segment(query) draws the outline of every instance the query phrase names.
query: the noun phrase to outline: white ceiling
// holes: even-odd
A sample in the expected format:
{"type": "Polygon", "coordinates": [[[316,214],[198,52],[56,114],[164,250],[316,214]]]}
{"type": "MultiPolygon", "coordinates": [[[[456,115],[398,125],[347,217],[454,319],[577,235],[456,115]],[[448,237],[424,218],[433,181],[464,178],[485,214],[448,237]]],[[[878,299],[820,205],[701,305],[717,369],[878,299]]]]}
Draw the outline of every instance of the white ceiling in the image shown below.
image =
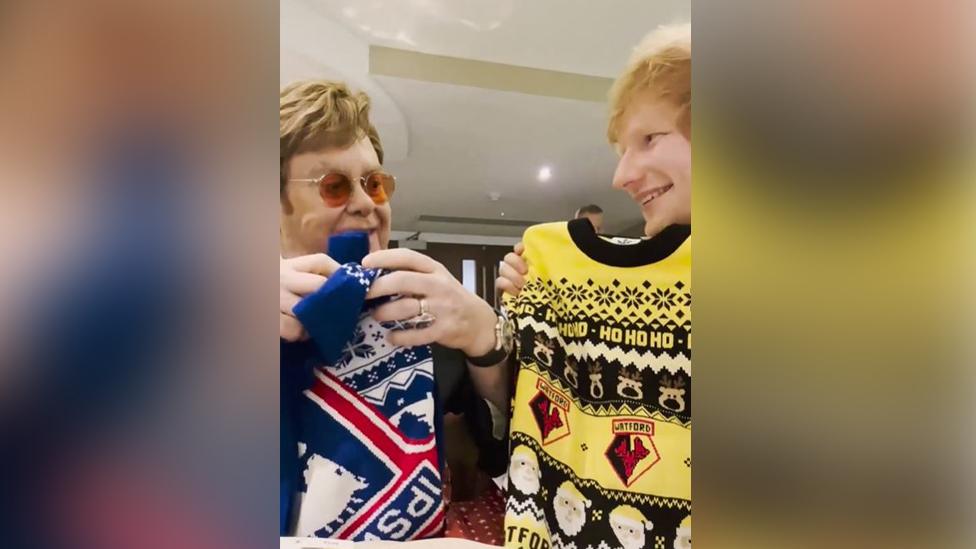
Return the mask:
{"type": "Polygon", "coordinates": [[[639,212],[624,194],[610,188],[615,159],[604,138],[606,105],[599,103],[374,75],[369,74],[369,45],[379,45],[440,55],[612,78],[622,67],[633,45],[655,25],[690,19],[690,3],[676,0],[615,0],[611,2],[571,0],[281,0],[281,83],[312,77],[341,79],[370,94],[373,101],[373,116],[387,152],[387,169],[398,176],[398,192],[394,199],[394,229],[496,235],[517,235],[521,230],[495,226],[417,223],[419,214],[541,221],[569,218],[577,206],[592,202],[605,208],[607,229],[617,232],[640,223],[639,212]],[[541,165],[552,165],[553,177],[547,184],[536,180],[541,165]],[[488,197],[493,191],[502,195],[496,203],[488,197]]]}

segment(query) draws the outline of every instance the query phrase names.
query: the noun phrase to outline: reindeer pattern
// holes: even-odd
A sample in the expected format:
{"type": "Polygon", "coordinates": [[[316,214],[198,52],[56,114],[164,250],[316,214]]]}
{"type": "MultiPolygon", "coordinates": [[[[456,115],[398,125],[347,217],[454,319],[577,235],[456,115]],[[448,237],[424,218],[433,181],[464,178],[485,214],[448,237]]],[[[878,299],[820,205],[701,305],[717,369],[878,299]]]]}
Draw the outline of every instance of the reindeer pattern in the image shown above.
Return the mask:
{"type": "Polygon", "coordinates": [[[665,374],[662,378],[661,384],[659,388],[660,394],[658,401],[660,406],[676,413],[680,413],[684,412],[686,407],[685,396],[686,392],[684,379],[677,377],[672,378],[669,374],[665,374]]]}
{"type": "Polygon", "coordinates": [[[599,363],[593,362],[588,365],[588,375],[590,382],[590,396],[595,399],[599,399],[603,397],[604,393],[602,382],[602,367],[599,363]]]}
{"type": "Polygon", "coordinates": [[[618,378],[617,393],[622,397],[638,400],[642,400],[644,395],[641,380],[641,375],[637,370],[629,371],[629,368],[625,367],[619,371],[618,378]]]}
{"type": "Polygon", "coordinates": [[[564,376],[569,384],[575,389],[578,389],[578,374],[579,364],[576,358],[571,355],[567,355],[565,361],[564,376]]]}
{"type": "Polygon", "coordinates": [[[543,334],[537,333],[535,336],[533,350],[535,359],[541,364],[547,367],[551,367],[553,362],[554,349],[550,340],[543,334]]]}
{"type": "Polygon", "coordinates": [[[675,546],[676,534],[690,512],[690,502],[677,493],[690,481],[691,355],[690,253],[683,248],[641,269],[621,269],[574,259],[579,252],[565,226],[551,225],[529,231],[526,246],[534,263],[532,276],[510,308],[518,323],[516,352],[519,368],[513,414],[530,414],[516,419],[510,432],[511,448],[524,444],[538,460],[540,490],[533,495],[516,490],[508,496],[509,512],[521,521],[529,510],[545,511],[538,524],[539,536],[553,547],[595,547],[603,540],[614,545],[645,549],[675,546]],[[561,488],[565,499],[593,502],[584,506],[586,526],[571,535],[565,526],[554,521],[554,499],[561,488]],[[626,493],[628,507],[646,520],[631,520],[640,526],[654,524],[640,531],[640,542],[623,543],[615,528],[627,522],[630,512],[610,517],[610,511],[619,508],[626,493]],[[599,484],[580,482],[598,473],[602,479],[599,484]],[[561,455],[572,455],[574,459],[562,462],[561,455]]]}
{"type": "MultiPolygon", "coordinates": [[[[669,370],[650,363],[632,364],[630,358],[622,363],[617,357],[604,356],[605,352],[588,349],[582,352],[578,347],[571,352],[565,347],[568,341],[579,342],[605,330],[632,330],[625,334],[624,350],[631,352],[626,343],[634,344],[633,331],[650,328],[627,328],[627,324],[621,324],[614,318],[596,318],[588,324],[588,334],[563,333],[563,326],[568,322],[577,321],[581,318],[570,313],[578,298],[567,298],[565,292],[545,291],[545,301],[536,301],[532,316],[538,321],[543,321],[559,334],[536,330],[524,334],[522,341],[528,345],[520,348],[523,357],[532,361],[580,399],[591,405],[604,404],[654,407],[667,416],[678,414],[690,417],[690,375],[682,371],[669,370]],[[555,319],[551,318],[550,311],[555,311],[555,319]]],[[[667,353],[680,352],[690,354],[690,337],[683,325],[672,332],[669,341],[674,343],[667,353]]],[[[677,306],[676,297],[690,301],[689,295],[680,296],[672,289],[659,291],[646,299],[648,305],[661,303],[660,307],[677,306]]],[[[647,284],[639,289],[617,289],[614,296],[643,295],[647,284]]],[[[611,342],[604,336],[594,341],[602,344],[611,342]]],[[[640,298],[634,297],[631,302],[639,302],[640,298]]]]}
{"type": "Polygon", "coordinates": [[[607,362],[598,357],[586,356],[578,357],[568,353],[563,356],[553,348],[554,342],[539,333],[533,337],[535,344],[532,355],[540,366],[553,368],[553,374],[564,379],[567,386],[578,391],[581,398],[588,400],[603,400],[607,398],[617,402],[635,401],[643,402],[646,396],[651,401],[643,404],[649,405],[656,400],[657,406],[667,414],[688,414],[688,379],[679,373],[671,374],[665,370],[655,373],[639,370],[632,366],[621,366],[616,362],[607,362]]]}

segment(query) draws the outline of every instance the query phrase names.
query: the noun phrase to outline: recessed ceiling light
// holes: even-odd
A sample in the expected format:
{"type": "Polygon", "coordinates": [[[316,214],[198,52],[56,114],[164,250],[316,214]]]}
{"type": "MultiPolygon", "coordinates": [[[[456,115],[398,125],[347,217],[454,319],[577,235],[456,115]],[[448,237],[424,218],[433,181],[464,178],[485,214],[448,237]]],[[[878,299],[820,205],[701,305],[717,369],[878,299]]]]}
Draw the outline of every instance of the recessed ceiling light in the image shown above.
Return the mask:
{"type": "Polygon", "coordinates": [[[550,166],[544,166],[539,169],[538,176],[538,181],[545,182],[551,179],[552,174],[550,166]]]}
{"type": "Polygon", "coordinates": [[[501,214],[501,216],[505,216],[505,212],[501,212],[500,216],[501,214]]]}

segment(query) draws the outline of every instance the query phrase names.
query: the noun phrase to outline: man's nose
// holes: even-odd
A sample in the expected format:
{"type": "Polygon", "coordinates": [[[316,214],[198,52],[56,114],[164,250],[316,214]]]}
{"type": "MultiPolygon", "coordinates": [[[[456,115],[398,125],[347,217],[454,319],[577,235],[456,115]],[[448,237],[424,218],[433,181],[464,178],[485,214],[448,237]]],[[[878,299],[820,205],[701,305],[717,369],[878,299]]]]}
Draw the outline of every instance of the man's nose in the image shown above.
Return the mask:
{"type": "Polygon", "coordinates": [[[613,188],[620,190],[627,190],[627,187],[640,180],[640,172],[639,167],[632,153],[628,149],[619,159],[614,175],[612,184],[613,188]]]}
{"type": "Polygon", "coordinates": [[[353,183],[352,192],[346,209],[349,213],[363,216],[367,216],[375,210],[376,206],[373,201],[365,191],[358,180],[353,183]]]}

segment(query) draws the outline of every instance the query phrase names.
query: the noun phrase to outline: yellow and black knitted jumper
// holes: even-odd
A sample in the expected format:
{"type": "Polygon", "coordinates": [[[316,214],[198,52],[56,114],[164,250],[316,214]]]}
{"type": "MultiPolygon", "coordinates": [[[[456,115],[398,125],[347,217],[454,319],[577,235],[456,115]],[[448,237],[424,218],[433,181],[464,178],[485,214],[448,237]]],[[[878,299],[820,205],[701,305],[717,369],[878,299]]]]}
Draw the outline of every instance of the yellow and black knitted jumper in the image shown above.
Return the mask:
{"type": "Polygon", "coordinates": [[[507,306],[516,326],[518,371],[512,411],[511,454],[505,527],[506,546],[522,548],[625,549],[690,547],[691,477],[691,343],[690,226],[671,226],[652,239],[633,240],[599,237],[586,219],[533,226],[524,233],[525,256],[530,268],[524,290],[507,306]]]}

